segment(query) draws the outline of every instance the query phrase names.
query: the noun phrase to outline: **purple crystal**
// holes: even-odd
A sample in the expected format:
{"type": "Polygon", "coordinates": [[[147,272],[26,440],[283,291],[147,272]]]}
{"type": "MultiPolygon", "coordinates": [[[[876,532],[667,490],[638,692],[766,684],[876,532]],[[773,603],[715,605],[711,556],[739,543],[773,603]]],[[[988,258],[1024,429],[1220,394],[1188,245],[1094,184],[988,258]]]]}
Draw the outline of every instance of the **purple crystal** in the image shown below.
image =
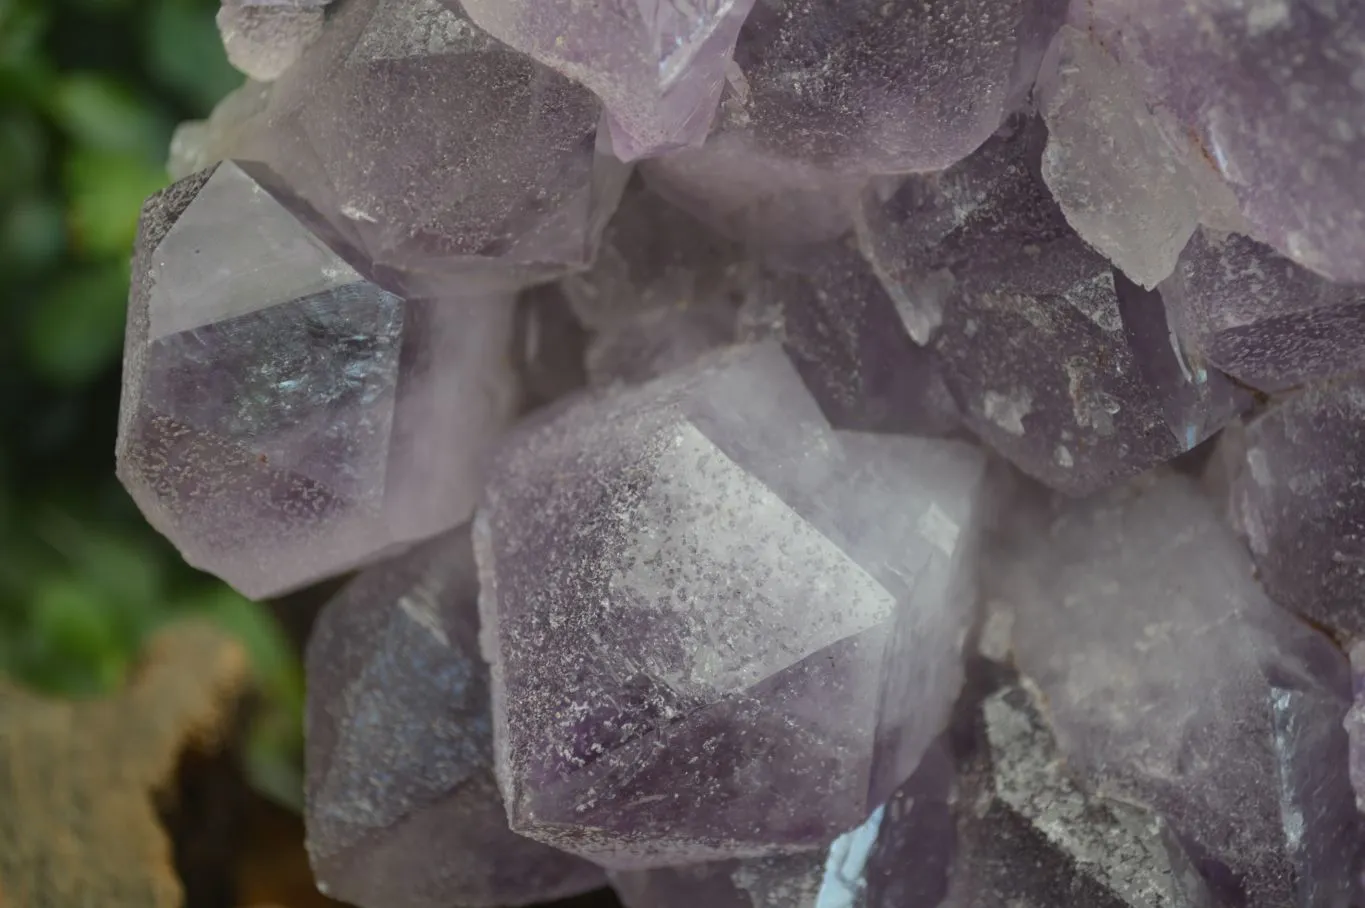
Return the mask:
{"type": "Polygon", "coordinates": [[[118,449],[119,475],[151,523],[173,540],[190,563],[219,575],[249,596],[266,597],[348,569],[395,545],[430,535],[467,520],[479,491],[479,462],[485,443],[507,420],[515,401],[515,383],[505,366],[512,311],[509,300],[497,298],[408,303],[362,278],[241,167],[229,161],[176,184],[150,200],[143,215],[134,266],[118,449]]]}
{"type": "Polygon", "coordinates": [[[1273,604],[1256,583],[1247,554],[1193,481],[1169,474],[1153,477],[1082,503],[1063,505],[1039,526],[1024,520],[1012,551],[991,560],[990,593],[1015,608],[1014,649],[1020,669],[1042,688],[1063,755],[1084,782],[1128,802],[1149,806],[1172,825],[1219,900],[1248,907],[1354,905],[1360,827],[1347,776],[1347,744],[1342,722],[1350,696],[1349,667],[1330,641],[1273,604]]]}
{"type": "Polygon", "coordinates": [[[1259,578],[1274,601],[1345,637],[1365,636],[1365,495],[1360,452],[1365,451],[1365,383],[1357,375],[1329,385],[1315,386],[1278,403],[1248,425],[1239,469],[1233,478],[1231,501],[1235,523],[1248,541],[1259,578]]]}
{"type": "Polygon", "coordinates": [[[626,908],[734,908],[816,908],[825,860],[823,851],[802,854],[709,863],[680,867],[610,873],[611,884],[626,908]]]}
{"type": "Polygon", "coordinates": [[[1241,236],[1202,230],[1196,233],[1181,255],[1175,272],[1160,288],[1170,304],[1183,334],[1215,366],[1251,385],[1271,392],[1337,373],[1358,370],[1365,364],[1365,285],[1337,285],[1279,255],[1265,245],[1241,236]]]}
{"type": "Polygon", "coordinates": [[[361,573],[325,608],[316,625],[308,648],[307,761],[307,823],[309,855],[323,891],[361,906],[403,905],[412,908],[470,908],[528,904],[593,889],[604,883],[600,869],[511,832],[494,778],[487,668],[478,654],[477,581],[467,527],[429,541],[400,557],[361,573]]]}
{"type": "Polygon", "coordinates": [[[1144,88],[1149,105],[1172,117],[1178,129],[1172,141],[1192,144],[1235,193],[1254,234],[1299,263],[1336,280],[1365,282],[1365,132],[1365,9],[1360,3],[1243,3],[1226,0],[1097,0],[1072,5],[1071,22],[1115,55],[1134,81],[1144,88]]]}
{"type": "Polygon", "coordinates": [[[744,310],[742,336],[753,339],[772,337],[780,340],[831,424],[838,429],[942,435],[959,426],[960,416],[942,378],[935,353],[912,342],[894,304],[852,242],[839,240],[817,247],[803,247],[769,256],[763,279],[756,281],[744,310]]]}
{"type": "Polygon", "coordinates": [[[727,352],[670,377],[567,407],[514,436],[497,458],[475,532],[487,656],[492,665],[499,775],[513,829],[619,869],[768,855],[816,848],[858,823],[911,771],[941,723],[958,687],[958,646],[971,601],[970,567],[982,491],[983,459],[963,443],[832,432],[778,346],[766,344],[727,352]]]}
{"type": "Polygon", "coordinates": [[[1350,755],[1349,776],[1356,795],[1356,804],[1358,809],[1365,811],[1365,701],[1365,644],[1358,643],[1350,650],[1354,696],[1353,704],[1347,714],[1344,722],[1349,741],[1350,755]]]}
{"type": "Polygon", "coordinates": [[[595,150],[599,105],[588,91],[504,46],[434,0],[354,0],[341,6],[318,42],[275,85],[264,122],[233,156],[263,161],[350,243],[387,285],[413,295],[514,290],[588,264],[602,226],[619,199],[629,168],[595,150]]]}
{"type": "Polygon", "coordinates": [[[590,88],[605,104],[615,152],[625,161],[703,142],[714,116],[737,35],[755,0],[608,0],[588,5],[565,0],[445,0],[451,7],[462,7],[473,21],[505,43],[590,88]]]}

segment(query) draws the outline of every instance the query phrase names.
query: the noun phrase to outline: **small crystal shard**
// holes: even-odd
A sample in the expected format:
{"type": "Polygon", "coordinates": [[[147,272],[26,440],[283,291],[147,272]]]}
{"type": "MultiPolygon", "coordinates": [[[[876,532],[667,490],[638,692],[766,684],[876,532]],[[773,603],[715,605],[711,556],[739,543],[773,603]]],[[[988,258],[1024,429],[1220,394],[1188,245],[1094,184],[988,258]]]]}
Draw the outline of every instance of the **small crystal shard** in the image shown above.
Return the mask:
{"type": "Polygon", "coordinates": [[[602,872],[583,861],[511,833],[493,775],[493,748],[487,670],[478,653],[477,581],[467,527],[430,541],[396,559],[368,569],[353,580],[319,617],[308,648],[307,759],[307,824],[309,853],[321,887],[331,895],[368,908],[401,905],[411,908],[470,908],[526,904],[566,896],[603,885],[602,872]]]}
{"type": "Polygon", "coordinates": [[[587,265],[607,217],[618,202],[629,168],[595,148],[600,106],[587,90],[495,41],[464,17],[432,0],[354,0],[341,6],[318,42],[275,84],[265,121],[233,156],[265,162],[368,262],[386,286],[413,295],[512,291],[587,265]]]}
{"type": "Polygon", "coordinates": [[[1018,535],[1013,552],[993,560],[989,591],[1015,607],[1014,649],[1020,669],[1042,688],[1064,757],[1086,784],[1156,811],[1173,827],[1220,902],[1250,907],[1355,905],[1360,824],[1349,785],[1346,735],[1341,726],[1351,693],[1348,664],[1329,640],[1274,605],[1256,583],[1246,552],[1192,480],[1167,474],[1060,508],[1055,517],[1018,535]]]}
{"type": "Polygon", "coordinates": [[[1365,637],[1365,478],[1360,453],[1365,450],[1365,385],[1359,375],[1331,384],[1313,387],[1278,403],[1248,425],[1240,465],[1233,478],[1231,499],[1234,521],[1249,543],[1259,578],[1274,601],[1345,637],[1365,637]]]}
{"type": "Polygon", "coordinates": [[[840,240],[817,247],[805,247],[770,256],[762,279],[756,281],[744,308],[742,335],[749,338],[773,337],[780,340],[831,424],[838,429],[935,435],[947,434],[961,423],[956,407],[942,379],[936,353],[913,343],[895,305],[852,243],[840,240]]]}
{"type": "Polygon", "coordinates": [[[957,689],[959,644],[971,599],[970,569],[983,494],[981,453],[958,442],[832,432],[779,347],[766,343],[725,352],[665,378],[567,408],[511,438],[497,459],[474,533],[483,586],[481,604],[500,743],[498,771],[514,830],[621,869],[789,853],[819,847],[859,822],[910,772],[943,721],[957,689]]]}
{"type": "Polygon", "coordinates": [[[1178,324],[1192,346],[1220,369],[1259,389],[1275,391],[1342,372],[1354,371],[1365,365],[1365,284],[1351,285],[1335,284],[1246,237],[1203,230],[1196,233],[1180,257],[1175,273],[1162,285],[1161,291],[1172,307],[1178,324]]]}
{"type": "Polygon", "coordinates": [[[907,328],[933,344],[946,383],[971,430],[1026,472],[1052,487],[1074,493],[1086,493],[1191,449],[1237,413],[1243,403],[1222,375],[1190,369],[1168,326],[1161,298],[1128,282],[1074,233],[1044,186],[1039,170],[1043,133],[1040,122],[1015,119],[971,157],[942,174],[911,178],[885,202],[869,196],[859,214],[860,244],[900,310],[907,328]]]}
{"type": "Polygon", "coordinates": [[[615,152],[626,161],[702,142],[712,122],[739,31],[755,0],[610,0],[586,5],[566,0],[446,0],[452,6],[461,6],[473,21],[500,40],[590,88],[605,104],[615,152]]]}
{"type": "Polygon", "coordinates": [[[230,63],[253,79],[268,82],[279,77],[321,33],[329,0],[223,0],[217,16],[217,23],[230,63]]]}
{"type": "Polygon", "coordinates": [[[206,121],[188,121],[179,125],[172,138],[167,170],[172,179],[180,180],[232,156],[233,149],[242,143],[242,134],[252,128],[256,117],[266,109],[270,88],[269,84],[249,80],[220,100],[206,121]]]}
{"type": "Polygon", "coordinates": [[[408,302],[370,283],[296,219],[290,209],[238,164],[228,161],[153,196],[144,211],[134,265],[118,448],[119,475],[151,523],[175,542],[190,563],[219,575],[249,596],[264,597],[346,570],[397,544],[422,538],[467,520],[479,491],[479,460],[486,441],[510,416],[516,388],[506,365],[513,307],[503,298],[408,302]]]}

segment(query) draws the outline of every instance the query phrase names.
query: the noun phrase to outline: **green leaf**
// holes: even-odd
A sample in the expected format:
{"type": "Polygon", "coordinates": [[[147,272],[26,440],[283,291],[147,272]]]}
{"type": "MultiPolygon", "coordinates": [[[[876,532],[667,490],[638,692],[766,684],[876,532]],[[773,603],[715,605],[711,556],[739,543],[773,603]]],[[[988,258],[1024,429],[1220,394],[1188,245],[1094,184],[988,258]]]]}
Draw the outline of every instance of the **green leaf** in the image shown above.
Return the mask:
{"type": "Polygon", "coordinates": [[[8,106],[0,110],[0,197],[31,191],[40,181],[49,150],[47,136],[39,119],[30,111],[14,106],[8,106]]]}
{"type": "Polygon", "coordinates": [[[121,351],[128,282],[128,267],[122,261],[109,264],[79,268],[61,276],[34,302],[23,327],[24,348],[29,364],[43,379],[66,385],[79,385],[116,363],[121,351]]]}
{"type": "Polygon", "coordinates": [[[55,120],[77,144],[96,150],[123,153],[140,157],[151,166],[160,165],[173,127],[168,118],[109,76],[97,73],[72,73],[63,76],[57,84],[51,103],[55,120]]]}
{"type": "Polygon", "coordinates": [[[64,174],[69,206],[69,218],[73,241],[78,251],[91,258],[124,257],[128,255],[135,238],[141,205],[145,198],[163,187],[167,181],[163,168],[135,155],[79,149],[65,160],[64,174]]]}
{"type": "Polygon", "coordinates": [[[182,97],[193,109],[197,117],[206,117],[218,100],[242,83],[243,77],[228,62],[212,15],[207,15],[204,7],[173,0],[154,0],[148,21],[147,56],[153,74],[162,84],[182,97]]]}
{"type": "Polygon", "coordinates": [[[8,210],[0,211],[0,261],[9,275],[34,273],[49,267],[60,257],[65,245],[65,227],[62,209],[53,199],[34,195],[27,195],[10,202],[8,210]]]}
{"type": "Polygon", "coordinates": [[[128,662],[129,652],[121,643],[106,598],[97,586],[72,577],[57,576],[40,585],[35,592],[32,608],[32,648],[22,678],[40,689],[71,696],[95,695],[111,689],[120,681],[128,662]]]}

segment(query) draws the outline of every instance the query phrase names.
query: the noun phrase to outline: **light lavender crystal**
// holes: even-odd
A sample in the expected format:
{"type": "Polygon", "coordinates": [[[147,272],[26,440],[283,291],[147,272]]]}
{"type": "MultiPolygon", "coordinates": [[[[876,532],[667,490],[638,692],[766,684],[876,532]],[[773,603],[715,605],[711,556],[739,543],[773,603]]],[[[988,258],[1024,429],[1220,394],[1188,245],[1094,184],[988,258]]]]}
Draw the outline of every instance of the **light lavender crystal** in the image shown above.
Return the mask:
{"type": "Polygon", "coordinates": [[[226,162],[180,182],[150,200],[143,214],[133,270],[118,447],[118,474],[151,523],[171,539],[190,563],[221,576],[248,596],[265,597],[344,571],[396,545],[427,536],[467,520],[479,491],[480,460],[486,441],[510,418],[516,385],[506,366],[512,301],[500,298],[408,302],[370,283],[302,224],[285,204],[236,163],[226,162]]]}
{"type": "Polygon", "coordinates": [[[1085,502],[1062,505],[1038,526],[1024,520],[1013,552],[991,559],[990,594],[1015,607],[1014,648],[1019,668],[1042,688],[1064,757],[1086,784],[1157,811],[1179,835],[1218,900],[1247,907],[1355,905],[1360,828],[1347,777],[1347,741],[1341,724],[1350,698],[1349,667],[1329,640],[1272,603],[1257,584],[1245,551],[1192,481],[1169,475],[1152,477],[1085,502]]]}
{"type": "Polygon", "coordinates": [[[505,46],[435,0],[352,0],[338,9],[321,38],[274,87],[265,121],[233,155],[266,163],[348,243],[354,246],[383,284],[411,295],[509,291],[586,266],[629,173],[624,164],[595,150],[600,107],[589,91],[505,46]]]}
{"type": "Polygon", "coordinates": [[[1129,78],[1143,87],[1149,106],[1166,112],[1177,128],[1172,139],[1195,148],[1231,187],[1254,234],[1300,264],[1338,281],[1365,282],[1365,129],[1365,5],[1349,2],[1241,2],[1237,0],[1095,0],[1071,5],[1070,21],[1118,58],[1129,78]]]}
{"type": "Polygon", "coordinates": [[[946,382],[972,431],[1027,473],[1059,490],[1084,494],[1189,450],[1237,414],[1243,402],[1223,377],[1211,371],[1191,369],[1168,324],[1160,299],[1127,281],[1074,233],[1044,186],[1039,169],[1044,134],[1040,122],[1016,117],[969,159],[937,175],[911,178],[886,201],[869,195],[859,214],[859,243],[897,305],[907,328],[922,341],[931,340],[946,382]]]}
{"type": "Polygon", "coordinates": [[[587,5],[569,0],[446,0],[453,7],[462,7],[474,22],[505,43],[587,86],[604,101],[615,153],[627,161],[703,142],[712,122],[738,33],[755,0],[605,0],[587,5]]]}
{"type": "Polygon", "coordinates": [[[266,82],[276,79],[296,61],[305,48],[318,38],[321,33],[329,0],[223,0],[216,19],[229,62],[253,79],[266,82]]]}
{"type": "Polygon", "coordinates": [[[1330,384],[1313,386],[1274,405],[1248,425],[1231,491],[1233,520],[1248,542],[1260,581],[1275,601],[1345,638],[1365,637],[1365,479],[1361,453],[1365,451],[1365,379],[1355,374],[1330,384]]]}
{"type": "Polygon", "coordinates": [[[596,888],[604,883],[602,872],[588,863],[511,833],[495,782],[486,667],[478,653],[477,580],[467,527],[427,542],[400,557],[360,573],[322,612],[313,631],[307,653],[307,845],[321,889],[333,896],[367,908],[474,908],[530,904],[596,888]]]}
{"type": "Polygon", "coordinates": [[[910,772],[942,723],[957,689],[959,643],[972,601],[971,574],[982,495],[982,455],[962,443],[832,432],[776,344],[730,351],[643,386],[567,406],[513,436],[496,459],[475,530],[486,654],[492,666],[499,777],[514,830],[621,869],[777,854],[817,848],[860,821],[910,772]]]}
{"type": "Polygon", "coordinates": [[[1365,284],[1335,284],[1246,237],[1203,229],[1196,233],[1182,253],[1175,272],[1160,288],[1189,344],[1220,369],[1259,389],[1273,391],[1365,367],[1365,284]]]}

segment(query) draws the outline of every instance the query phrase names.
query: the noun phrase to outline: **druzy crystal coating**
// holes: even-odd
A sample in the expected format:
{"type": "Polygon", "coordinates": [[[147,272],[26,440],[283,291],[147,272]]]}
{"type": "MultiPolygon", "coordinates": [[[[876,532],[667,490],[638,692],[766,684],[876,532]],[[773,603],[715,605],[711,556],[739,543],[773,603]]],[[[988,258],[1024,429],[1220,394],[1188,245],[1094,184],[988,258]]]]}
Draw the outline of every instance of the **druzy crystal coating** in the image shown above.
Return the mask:
{"type": "Polygon", "coordinates": [[[135,251],[117,469],[135,500],[190,561],[258,597],[363,568],[321,616],[309,654],[308,840],[319,881],[360,908],[524,905],[610,884],[626,908],[1355,908],[1364,905],[1365,697],[1365,4],[1344,0],[221,0],[228,56],[253,77],[207,117],[177,129],[168,166],[179,181],[147,202],[135,251]]]}

